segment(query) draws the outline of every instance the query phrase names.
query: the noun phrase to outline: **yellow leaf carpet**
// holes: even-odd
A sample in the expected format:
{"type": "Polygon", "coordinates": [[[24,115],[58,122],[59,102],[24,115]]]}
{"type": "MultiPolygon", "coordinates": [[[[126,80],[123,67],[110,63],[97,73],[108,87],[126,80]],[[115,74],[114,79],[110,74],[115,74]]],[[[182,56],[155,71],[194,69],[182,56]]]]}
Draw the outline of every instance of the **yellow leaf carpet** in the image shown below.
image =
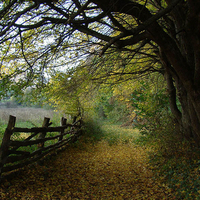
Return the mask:
{"type": "Polygon", "coordinates": [[[153,178],[153,173],[148,164],[147,150],[132,143],[121,143],[110,145],[106,141],[101,141],[94,144],[87,143],[87,144],[81,142],[77,145],[70,146],[64,151],[52,157],[42,165],[35,165],[26,169],[17,176],[1,185],[0,194],[0,200],[7,200],[22,199],[25,200],[63,200],[67,199],[80,200],[126,200],[142,199],[146,200],[163,199],[173,199],[169,188],[153,178]]]}

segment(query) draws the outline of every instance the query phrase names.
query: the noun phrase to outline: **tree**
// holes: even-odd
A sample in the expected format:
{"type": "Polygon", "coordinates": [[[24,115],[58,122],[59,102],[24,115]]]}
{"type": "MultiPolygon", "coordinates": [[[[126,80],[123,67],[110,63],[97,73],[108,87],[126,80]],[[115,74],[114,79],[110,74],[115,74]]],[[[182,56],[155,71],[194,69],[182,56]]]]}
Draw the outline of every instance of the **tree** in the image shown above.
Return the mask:
{"type": "Polygon", "coordinates": [[[81,108],[84,107],[80,104],[82,103],[81,98],[81,94],[80,89],[75,85],[78,85],[75,77],[71,78],[70,78],[69,74],[68,74],[62,72],[58,73],[53,77],[50,82],[46,88],[46,93],[45,95],[48,99],[48,103],[52,103],[56,105],[54,106],[60,109],[58,110],[62,110],[65,114],[69,114],[72,116],[76,116],[80,115],[82,111],[81,108]]]}
{"type": "MultiPolygon", "coordinates": [[[[60,67],[69,63],[66,57],[79,63],[81,59],[85,59],[88,54],[99,54],[103,57],[106,52],[126,52],[127,58],[125,65],[134,57],[138,59],[140,56],[144,56],[153,62],[148,62],[144,69],[137,70],[137,72],[145,73],[153,70],[156,62],[160,67],[159,71],[165,75],[169,93],[171,110],[175,117],[180,128],[181,133],[187,138],[194,138],[199,146],[200,144],[200,56],[200,21],[199,17],[200,11],[200,2],[197,0],[137,0],[72,0],[68,1],[64,0],[53,1],[45,0],[7,0],[0,3],[0,15],[1,19],[0,26],[0,48],[3,53],[1,57],[1,66],[14,67],[9,76],[23,73],[27,78],[27,82],[35,83],[44,81],[42,78],[33,82],[34,74],[48,73],[47,66],[52,69],[56,66],[60,67]],[[181,110],[177,106],[177,95],[181,105],[181,110]]],[[[73,63],[73,67],[77,66],[73,63]]],[[[123,74],[123,70],[119,72],[123,74]]]]}

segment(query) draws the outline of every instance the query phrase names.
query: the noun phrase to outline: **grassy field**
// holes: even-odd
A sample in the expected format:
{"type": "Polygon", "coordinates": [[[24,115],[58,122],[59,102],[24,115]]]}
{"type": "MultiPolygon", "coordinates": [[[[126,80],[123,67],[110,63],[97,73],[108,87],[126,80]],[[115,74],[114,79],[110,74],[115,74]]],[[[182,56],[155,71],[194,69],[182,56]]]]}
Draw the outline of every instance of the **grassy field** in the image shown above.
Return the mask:
{"type": "Polygon", "coordinates": [[[26,108],[21,107],[23,108],[6,108],[0,109],[0,124],[7,124],[9,117],[9,115],[11,115],[15,116],[17,120],[16,123],[27,122],[31,123],[33,125],[37,126],[41,126],[43,121],[44,117],[48,117],[55,121],[57,123],[58,118],[62,115],[52,110],[47,110],[40,108],[32,108],[24,107],[26,108]]]}
{"type": "Polygon", "coordinates": [[[7,126],[9,115],[12,115],[16,117],[16,127],[24,127],[29,128],[34,127],[38,127],[42,126],[43,121],[44,117],[47,117],[51,119],[51,122],[53,122],[53,126],[59,126],[60,124],[60,120],[63,115],[62,113],[59,113],[52,110],[47,110],[40,108],[32,108],[24,107],[26,108],[21,107],[23,108],[4,108],[0,109],[0,137],[1,139],[3,135],[7,126]]]}

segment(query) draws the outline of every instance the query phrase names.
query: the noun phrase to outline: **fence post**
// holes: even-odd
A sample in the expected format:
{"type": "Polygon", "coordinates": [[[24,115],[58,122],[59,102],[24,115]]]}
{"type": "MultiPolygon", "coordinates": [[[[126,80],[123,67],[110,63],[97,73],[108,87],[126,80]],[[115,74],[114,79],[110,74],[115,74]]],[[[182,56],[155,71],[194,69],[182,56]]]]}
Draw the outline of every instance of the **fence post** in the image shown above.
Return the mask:
{"type": "Polygon", "coordinates": [[[13,132],[12,131],[15,125],[16,119],[16,117],[11,115],[10,114],[8,124],[3,137],[2,142],[0,149],[0,176],[1,178],[2,170],[2,169],[4,165],[9,154],[8,155],[9,146],[10,138],[13,132]]]}
{"type": "MultiPolygon", "coordinates": [[[[48,118],[44,117],[44,119],[42,127],[47,127],[51,125],[53,123],[48,123],[50,122],[50,118],[48,118]]],[[[39,139],[44,139],[46,135],[46,131],[42,132],[41,132],[39,136],[39,139]]],[[[44,147],[44,143],[46,142],[42,142],[38,144],[38,149],[42,149],[44,147]]],[[[37,163],[40,165],[44,164],[43,163],[43,161],[39,160],[37,163]]],[[[39,154],[38,152],[38,155],[42,154],[42,150],[39,154]]]]}
{"type": "MultiPolygon", "coordinates": [[[[63,117],[61,119],[61,126],[65,126],[67,123],[67,119],[63,117]]],[[[62,135],[59,137],[59,141],[61,141],[63,139],[64,129],[63,129],[60,134],[62,135]]]]}
{"type": "MultiPolygon", "coordinates": [[[[44,117],[44,119],[42,127],[47,127],[52,123],[48,123],[50,122],[50,118],[48,118],[44,117]]],[[[46,135],[46,130],[45,132],[41,132],[39,136],[39,139],[44,139],[46,135]]],[[[42,142],[38,144],[38,148],[43,148],[44,146],[44,142],[42,142]]]]}

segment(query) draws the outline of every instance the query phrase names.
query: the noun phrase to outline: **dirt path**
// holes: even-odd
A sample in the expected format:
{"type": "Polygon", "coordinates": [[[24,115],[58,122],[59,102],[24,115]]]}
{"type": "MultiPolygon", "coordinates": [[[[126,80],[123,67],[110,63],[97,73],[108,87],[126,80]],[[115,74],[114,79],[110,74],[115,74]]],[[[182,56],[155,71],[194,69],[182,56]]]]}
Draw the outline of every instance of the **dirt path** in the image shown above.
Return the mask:
{"type": "Polygon", "coordinates": [[[5,182],[5,183],[0,190],[0,199],[4,200],[23,199],[46,200],[73,199],[82,200],[86,199],[91,200],[126,200],[143,199],[147,200],[154,199],[173,199],[168,188],[152,178],[152,172],[148,164],[147,155],[146,150],[131,143],[125,144],[116,144],[111,146],[106,142],[102,141],[94,145],[90,144],[84,145],[86,144],[79,143],[78,147],[70,147],[68,148],[50,161],[45,163],[44,166],[35,166],[23,172],[23,174],[17,177],[10,182],[5,182]]]}

